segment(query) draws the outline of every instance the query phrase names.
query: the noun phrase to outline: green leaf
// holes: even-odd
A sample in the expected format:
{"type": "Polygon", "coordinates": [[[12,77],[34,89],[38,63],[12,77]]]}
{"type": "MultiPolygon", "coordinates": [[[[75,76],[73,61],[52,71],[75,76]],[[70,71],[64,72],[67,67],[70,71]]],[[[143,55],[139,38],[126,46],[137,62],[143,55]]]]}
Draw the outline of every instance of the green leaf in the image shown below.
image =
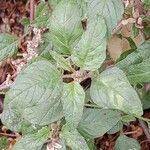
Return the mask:
{"type": "Polygon", "coordinates": [[[71,54],[72,49],[74,46],[79,40],[80,36],[81,36],[83,31],[81,23],[80,12],[79,8],[77,3],[69,0],[64,0],[60,2],[55,8],[50,19],[49,20],[49,24],[51,35],[51,40],[58,52],[65,54],[71,54]]]}
{"type": "Polygon", "coordinates": [[[108,31],[108,35],[110,35],[115,27],[116,27],[118,23],[121,19],[124,12],[124,8],[122,0],[88,0],[88,15],[91,19],[92,18],[98,14],[99,15],[103,16],[105,19],[107,25],[108,31]]]}
{"type": "Polygon", "coordinates": [[[56,9],[55,8],[61,0],[48,0],[48,1],[50,5],[52,10],[56,9]]]}
{"type": "Polygon", "coordinates": [[[76,0],[79,6],[82,18],[82,20],[86,20],[87,16],[87,0],[76,0]]]}
{"type": "Polygon", "coordinates": [[[83,89],[79,83],[75,82],[70,82],[72,83],[64,84],[64,93],[62,97],[63,109],[65,118],[67,123],[70,127],[74,127],[75,128],[77,127],[79,122],[81,119],[83,112],[85,96],[85,93],[83,89]]]}
{"type": "Polygon", "coordinates": [[[121,119],[123,123],[129,123],[137,120],[136,119],[134,116],[129,115],[125,115],[121,117],[123,118],[121,119]]]}
{"type": "Polygon", "coordinates": [[[9,107],[11,106],[4,106],[4,108],[3,112],[1,116],[1,121],[2,119],[3,125],[4,123],[6,127],[7,125],[7,128],[12,130],[15,131],[20,131],[21,129],[22,124],[23,120],[19,111],[14,108],[13,109],[9,107]]]}
{"type": "Polygon", "coordinates": [[[53,58],[53,60],[54,58],[56,62],[58,67],[59,67],[65,70],[72,71],[72,68],[68,60],[63,57],[63,56],[58,54],[58,53],[54,51],[50,51],[50,53],[53,58]]]}
{"type": "Polygon", "coordinates": [[[95,139],[88,139],[86,140],[88,145],[88,146],[90,150],[97,150],[95,143],[95,139]]]}
{"type": "Polygon", "coordinates": [[[38,55],[47,59],[48,60],[52,60],[52,55],[51,57],[50,51],[54,50],[54,48],[51,41],[50,42],[51,34],[49,33],[49,32],[42,35],[43,43],[39,45],[41,46],[38,47],[38,55]]]}
{"type": "Polygon", "coordinates": [[[82,36],[81,39],[77,45],[74,49],[72,56],[72,60],[76,65],[85,70],[95,70],[99,68],[105,59],[106,57],[106,36],[105,38],[106,32],[106,28],[105,23],[102,17],[98,16],[96,16],[96,17],[90,20],[88,20],[87,25],[87,29],[82,36]]]}
{"type": "Polygon", "coordinates": [[[145,89],[144,89],[139,93],[141,93],[140,98],[141,96],[141,101],[143,105],[143,109],[145,110],[150,108],[150,91],[146,92],[145,93],[145,89]]]}
{"type": "Polygon", "coordinates": [[[130,138],[124,135],[122,135],[117,139],[115,147],[115,150],[141,150],[140,144],[134,139],[132,138],[130,138]]]}
{"type": "Polygon", "coordinates": [[[122,131],[123,125],[122,121],[120,121],[108,131],[107,134],[115,134],[115,133],[120,131],[121,129],[122,131]]]}
{"type": "Polygon", "coordinates": [[[150,5],[150,1],[148,0],[144,0],[144,3],[149,10],[150,5]]]}
{"type": "Polygon", "coordinates": [[[40,2],[38,6],[36,8],[36,12],[35,19],[32,24],[33,27],[43,27],[41,28],[46,27],[47,27],[47,22],[50,16],[50,13],[49,8],[47,4],[48,3],[42,2],[40,2]]]}
{"type": "Polygon", "coordinates": [[[0,148],[1,150],[5,150],[6,148],[7,146],[8,148],[9,143],[8,138],[4,137],[1,137],[0,140],[0,148]]]}
{"type": "Polygon", "coordinates": [[[150,58],[150,49],[149,51],[150,47],[150,40],[145,42],[137,48],[137,50],[128,55],[126,58],[119,62],[117,64],[118,67],[126,71],[126,69],[127,71],[129,66],[143,62],[143,60],[145,60],[149,58],[150,58]]]}
{"type": "Polygon", "coordinates": [[[102,136],[107,132],[121,120],[121,117],[119,112],[114,110],[104,109],[92,109],[88,108],[86,109],[85,110],[82,119],[79,124],[78,129],[80,133],[86,137],[91,138],[96,138],[102,136]]]}
{"type": "Polygon", "coordinates": [[[29,134],[22,137],[21,140],[20,140],[14,145],[13,150],[32,150],[30,149],[34,150],[41,149],[43,145],[49,137],[50,135],[50,131],[48,127],[44,127],[36,133],[32,134],[29,134]]]}
{"type": "MultiPolygon", "coordinates": [[[[31,123],[39,125],[46,125],[56,121],[61,118],[63,114],[62,111],[61,97],[62,93],[62,80],[61,75],[55,67],[49,62],[45,60],[40,60],[42,61],[37,61],[26,67],[17,78],[11,88],[6,94],[4,105],[4,110],[16,110],[16,112],[13,117],[17,119],[17,113],[20,116],[18,119],[19,119],[23,118],[27,120],[31,123]]],[[[16,126],[16,124],[13,124],[14,120],[10,118],[8,114],[4,112],[2,115],[2,121],[8,126],[13,125],[11,126],[16,126]]]]}
{"type": "Polygon", "coordinates": [[[16,37],[6,33],[1,33],[0,36],[0,61],[4,60],[11,57],[15,54],[17,53],[17,46],[18,42],[16,37]]]}
{"type": "Polygon", "coordinates": [[[131,84],[141,83],[145,83],[150,81],[150,73],[149,69],[150,59],[150,50],[149,52],[150,46],[150,41],[147,41],[141,45],[136,51],[128,55],[126,58],[119,62],[117,64],[118,67],[126,71],[126,73],[131,84]]]}
{"type": "Polygon", "coordinates": [[[76,129],[72,130],[70,130],[66,127],[68,126],[64,126],[61,132],[61,136],[63,140],[64,139],[65,142],[67,146],[68,146],[73,150],[89,150],[89,148],[85,140],[76,129]]]}
{"type": "Polygon", "coordinates": [[[29,32],[30,20],[29,18],[25,17],[24,16],[21,20],[21,23],[24,27],[24,33],[27,34],[29,32]]]}
{"type": "Polygon", "coordinates": [[[130,84],[127,78],[123,72],[119,68],[115,67],[108,69],[103,72],[95,78],[94,78],[92,82],[90,91],[91,97],[93,100],[93,102],[103,108],[119,109],[120,110],[128,114],[135,114],[140,116],[143,114],[142,105],[140,100],[136,92],[130,84]]]}
{"type": "Polygon", "coordinates": [[[131,84],[141,83],[145,83],[150,82],[150,68],[149,70],[150,66],[150,58],[148,59],[147,59],[142,62],[141,63],[129,66],[127,72],[126,71],[129,80],[131,84]]]}

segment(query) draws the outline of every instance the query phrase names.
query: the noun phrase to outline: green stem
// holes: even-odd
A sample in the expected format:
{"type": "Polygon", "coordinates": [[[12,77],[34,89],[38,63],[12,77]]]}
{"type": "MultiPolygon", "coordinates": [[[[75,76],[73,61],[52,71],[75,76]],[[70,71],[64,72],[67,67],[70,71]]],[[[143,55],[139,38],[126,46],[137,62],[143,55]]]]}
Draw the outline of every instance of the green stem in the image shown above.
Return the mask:
{"type": "Polygon", "coordinates": [[[150,122],[150,119],[139,116],[134,115],[135,117],[142,120],[146,122],[150,122]]]}

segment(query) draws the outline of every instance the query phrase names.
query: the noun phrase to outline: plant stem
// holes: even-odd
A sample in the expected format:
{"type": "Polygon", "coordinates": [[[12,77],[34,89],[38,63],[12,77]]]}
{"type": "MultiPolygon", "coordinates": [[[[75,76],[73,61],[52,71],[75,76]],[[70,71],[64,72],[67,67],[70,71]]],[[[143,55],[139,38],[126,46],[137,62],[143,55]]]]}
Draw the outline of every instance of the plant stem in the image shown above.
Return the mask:
{"type": "Polygon", "coordinates": [[[0,85],[0,92],[9,88],[10,86],[6,84],[6,81],[4,82],[0,85]]]}
{"type": "Polygon", "coordinates": [[[135,117],[146,122],[150,122],[150,119],[139,116],[134,115],[134,117],[135,117]]]}
{"type": "Polygon", "coordinates": [[[148,128],[146,124],[143,120],[139,119],[138,118],[140,126],[142,127],[146,137],[147,137],[148,140],[150,140],[150,133],[148,128]]]}
{"type": "Polygon", "coordinates": [[[16,138],[17,136],[18,135],[4,133],[0,133],[1,136],[13,137],[16,138]]]}
{"type": "Polygon", "coordinates": [[[128,135],[137,133],[137,131],[133,131],[129,132],[125,132],[122,134],[128,135]]]}
{"type": "Polygon", "coordinates": [[[34,4],[35,6],[34,0],[30,0],[30,24],[33,22],[35,13],[35,7],[34,4]]]}

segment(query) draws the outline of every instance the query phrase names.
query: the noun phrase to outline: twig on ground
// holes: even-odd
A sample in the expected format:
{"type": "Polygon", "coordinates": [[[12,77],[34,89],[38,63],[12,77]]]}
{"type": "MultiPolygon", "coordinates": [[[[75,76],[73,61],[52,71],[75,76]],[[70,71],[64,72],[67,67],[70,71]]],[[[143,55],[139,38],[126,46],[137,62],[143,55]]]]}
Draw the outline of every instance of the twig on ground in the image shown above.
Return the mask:
{"type": "Polygon", "coordinates": [[[94,72],[88,72],[80,70],[78,71],[76,71],[71,74],[69,74],[63,75],[63,78],[70,78],[74,79],[74,81],[80,82],[80,83],[85,80],[92,77],[93,73],[94,72]]]}
{"type": "Polygon", "coordinates": [[[139,119],[138,120],[141,127],[142,127],[146,137],[147,137],[148,140],[150,140],[150,133],[148,128],[146,124],[143,120],[139,119]]]}
{"type": "Polygon", "coordinates": [[[19,136],[14,134],[1,133],[0,132],[0,136],[13,137],[15,138],[19,136]]]}
{"type": "Polygon", "coordinates": [[[139,131],[135,130],[137,131],[125,132],[122,134],[128,135],[137,133],[139,131]]]}
{"type": "Polygon", "coordinates": [[[35,4],[34,0],[30,0],[30,23],[32,23],[34,19],[35,11],[35,4]]]}

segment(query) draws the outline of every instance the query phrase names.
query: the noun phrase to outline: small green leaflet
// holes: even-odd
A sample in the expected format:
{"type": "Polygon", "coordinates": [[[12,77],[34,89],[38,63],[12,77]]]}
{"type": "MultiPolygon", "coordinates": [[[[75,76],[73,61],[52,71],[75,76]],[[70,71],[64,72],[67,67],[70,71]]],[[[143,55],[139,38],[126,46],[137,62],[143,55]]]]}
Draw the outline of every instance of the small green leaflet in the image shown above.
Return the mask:
{"type": "Polygon", "coordinates": [[[130,84],[128,80],[123,71],[116,67],[114,67],[106,70],[92,80],[92,82],[90,90],[90,94],[93,101],[96,104],[103,108],[119,109],[120,110],[128,114],[141,116],[143,113],[142,105],[140,100],[139,97],[134,89],[130,84]]]}
{"type": "Polygon", "coordinates": [[[18,39],[16,37],[6,33],[1,33],[0,36],[0,61],[4,60],[11,57],[15,54],[17,53],[17,49],[18,39]]]}
{"type": "Polygon", "coordinates": [[[72,60],[76,65],[85,70],[95,70],[99,68],[105,59],[106,57],[106,26],[104,21],[102,17],[98,16],[88,20],[87,23],[87,29],[82,36],[81,39],[74,49],[73,53],[71,57],[72,60]]]}
{"type": "Polygon", "coordinates": [[[106,109],[95,109],[87,108],[86,110],[85,108],[82,119],[79,124],[78,129],[81,134],[86,137],[91,138],[96,138],[102,136],[118,123],[121,119],[120,113],[118,111],[106,109]]]}
{"type": "Polygon", "coordinates": [[[68,71],[72,71],[72,68],[69,62],[70,61],[66,61],[68,60],[66,59],[61,55],[54,51],[50,51],[50,53],[53,58],[56,62],[57,66],[63,69],[68,71]]]}
{"type": "Polygon", "coordinates": [[[81,119],[83,112],[85,96],[85,93],[83,89],[79,83],[75,82],[70,82],[72,83],[64,84],[64,93],[62,97],[63,108],[64,114],[67,124],[70,127],[76,128],[77,127],[79,122],[81,119]]]}
{"type": "MultiPolygon", "coordinates": [[[[20,119],[23,118],[29,121],[30,123],[40,125],[46,125],[58,120],[59,119],[63,116],[61,100],[62,90],[62,79],[61,74],[49,61],[43,60],[39,60],[26,67],[17,78],[14,83],[10,89],[6,94],[4,105],[4,110],[10,110],[14,111],[14,110],[18,113],[14,113],[14,118],[10,119],[8,113],[3,112],[2,116],[2,120],[5,124],[9,126],[10,123],[15,122],[13,119],[16,118],[17,120],[17,114],[21,115],[20,119]],[[9,122],[8,120],[9,117],[9,122]]],[[[16,126],[15,124],[12,126],[16,126]]]]}
{"type": "Polygon", "coordinates": [[[140,143],[139,145],[138,141],[132,138],[130,138],[124,135],[121,135],[117,140],[115,146],[115,150],[141,150],[140,143]]]}
{"type": "Polygon", "coordinates": [[[41,28],[47,27],[47,22],[50,16],[50,12],[49,9],[48,4],[44,2],[40,2],[40,3],[36,8],[36,14],[35,18],[37,18],[33,21],[32,26],[35,27],[43,27],[41,28]]]}
{"type": "Polygon", "coordinates": [[[62,129],[61,134],[62,140],[63,138],[65,142],[67,146],[68,146],[73,150],[90,150],[85,140],[81,135],[76,129],[72,130],[70,130],[66,127],[68,126],[64,126],[62,129]]]}
{"type": "Polygon", "coordinates": [[[118,23],[121,19],[124,12],[124,8],[122,0],[88,0],[88,15],[91,19],[92,18],[98,14],[99,15],[103,16],[106,22],[107,27],[108,31],[108,35],[110,35],[115,27],[116,27],[118,23]]]}
{"type": "Polygon", "coordinates": [[[82,34],[83,30],[81,22],[80,13],[80,11],[76,2],[69,0],[62,0],[62,1],[58,3],[53,12],[51,17],[48,22],[50,30],[51,35],[51,39],[54,46],[58,52],[65,54],[71,54],[72,49],[76,44],[79,40],[79,39],[82,34]]]}
{"type": "Polygon", "coordinates": [[[21,138],[22,139],[18,141],[14,146],[12,150],[35,150],[39,149],[39,150],[41,149],[43,145],[50,136],[50,131],[48,127],[44,127],[37,132],[38,133],[30,134],[26,135],[21,138]]]}
{"type": "Polygon", "coordinates": [[[150,40],[149,40],[147,41],[146,41],[141,45],[137,48],[137,50],[128,55],[126,58],[117,63],[117,66],[121,69],[126,70],[124,71],[128,70],[128,67],[132,65],[142,63],[144,59],[145,60],[149,58],[150,58],[150,40]]]}

